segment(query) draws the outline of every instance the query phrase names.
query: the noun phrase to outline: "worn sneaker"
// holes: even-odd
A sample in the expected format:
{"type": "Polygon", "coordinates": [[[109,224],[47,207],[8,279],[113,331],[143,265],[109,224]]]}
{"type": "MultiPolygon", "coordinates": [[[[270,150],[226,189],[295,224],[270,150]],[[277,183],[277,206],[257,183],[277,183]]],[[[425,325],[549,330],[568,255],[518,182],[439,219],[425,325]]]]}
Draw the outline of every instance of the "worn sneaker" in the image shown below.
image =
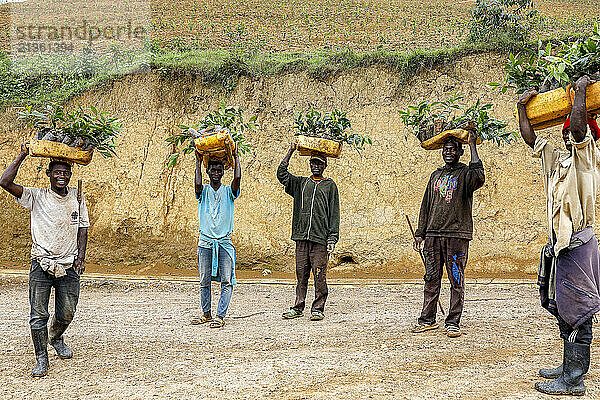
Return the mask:
{"type": "Polygon", "coordinates": [[[446,335],[451,338],[455,338],[461,336],[462,333],[461,332],[459,327],[455,325],[448,325],[445,327],[446,333],[446,335]]]}
{"type": "Polygon", "coordinates": [[[411,329],[412,334],[413,333],[421,333],[426,331],[438,329],[440,325],[436,322],[429,324],[419,322],[416,326],[411,329]]]}
{"type": "Polygon", "coordinates": [[[323,313],[318,311],[315,311],[311,313],[310,321],[319,321],[324,319],[324,315],[323,313]]]}
{"type": "Polygon", "coordinates": [[[282,316],[285,319],[291,319],[298,318],[303,316],[303,313],[292,308],[288,311],[283,313],[282,316]]]}

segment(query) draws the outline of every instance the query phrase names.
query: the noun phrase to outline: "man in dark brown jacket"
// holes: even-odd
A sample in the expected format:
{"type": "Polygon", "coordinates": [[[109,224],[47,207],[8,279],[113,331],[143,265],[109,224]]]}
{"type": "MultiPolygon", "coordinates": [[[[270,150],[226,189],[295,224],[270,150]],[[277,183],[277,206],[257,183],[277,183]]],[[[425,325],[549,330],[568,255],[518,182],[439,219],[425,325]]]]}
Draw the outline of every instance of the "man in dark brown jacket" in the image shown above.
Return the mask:
{"type": "Polygon", "coordinates": [[[296,298],[294,306],[281,316],[285,319],[293,319],[303,316],[309,278],[312,270],[315,283],[315,299],[311,307],[311,321],[321,321],[324,317],[324,308],[328,293],[326,278],[328,256],[332,253],[339,238],[340,212],[338,188],[332,179],[323,177],[323,173],[327,165],[326,157],[314,154],[310,157],[309,164],[312,176],[308,177],[293,176],[288,170],[289,161],[297,146],[294,141],[278,168],[277,175],[286,192],[293,197],[292,240],[296,242],[296,273],[297,279],[296,298]]]}
{"type": "Polygon", "coordinates": [[[425,262],[424,302],[421,314],[412,332],[418,333],[439,328],[436,318],[437,304],[441,288],[442,268],[445,264],[451,287],[450,309],[445,321],[446,333],[449,337],[457,337],[461,335],[459,325],[464,303],[464,273],[468,255],[469,242],[472,238],[473,228],[472,212],[473,192],[484,185],[484,170],[476,148],[476,136],[470,131],[468,140],[472,159],[469,165],[459,162],[460,157],[464,152],[462,144],[452,137],[443,145],[442,154],[445,164],[432,173],[421,204],[418,228],[415,233],[416,239],[413,246],[416,251],[422,251],[425,262]]]}

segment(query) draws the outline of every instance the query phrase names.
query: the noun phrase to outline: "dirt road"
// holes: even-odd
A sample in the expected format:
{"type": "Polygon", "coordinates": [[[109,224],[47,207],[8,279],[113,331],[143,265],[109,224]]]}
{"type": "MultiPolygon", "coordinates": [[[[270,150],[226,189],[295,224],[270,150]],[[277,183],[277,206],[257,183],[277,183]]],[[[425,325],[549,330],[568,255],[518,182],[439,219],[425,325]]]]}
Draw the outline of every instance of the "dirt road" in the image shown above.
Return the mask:
{"type": "MultiPolygon", "coordinates": [[[[28,328],[27,284],[23,278],[3,278],[0,282],[0,296],[3,306],[0,310],[0,399],[76,398],[81,399],[197,399],[329,399],[341,397],[347,399],[547,399],[533,389],[538,367],[559,364],[560,345],[552,319],[539,308],[534,284],[468,284],[463,324],[465,334],[457,339],[448,339],[441,330],[419,335],[407,333],[418,313],[422,299],[422,286],[417,284],[341,286],[331,286],[325,321],[311,323],[307,317],[290,321],[283,321],[280,316],[293,297],[295,287],[288,285],[241,284],[236,287],[225,327],[221,331],[188,324],[199,311],[199,289],[197,284],[174,282],[132,282],[95,279],[82,282],[81,298],[75,321],[67,333],[67,342],[74,348],[75,356],[70,360],[58,360],[52,349],[50,375],[40,379],[29,378],[33,357],[28,328]],[[263,314],[240,318],[258,312],[263,314]]],[[[592,368],[587,378],[588,398],[600,398],[600,358],[597,350],[592,349],[592,368]]],[[[443,287],[443,300],[447,309],[448,287],[443,287]]]]}

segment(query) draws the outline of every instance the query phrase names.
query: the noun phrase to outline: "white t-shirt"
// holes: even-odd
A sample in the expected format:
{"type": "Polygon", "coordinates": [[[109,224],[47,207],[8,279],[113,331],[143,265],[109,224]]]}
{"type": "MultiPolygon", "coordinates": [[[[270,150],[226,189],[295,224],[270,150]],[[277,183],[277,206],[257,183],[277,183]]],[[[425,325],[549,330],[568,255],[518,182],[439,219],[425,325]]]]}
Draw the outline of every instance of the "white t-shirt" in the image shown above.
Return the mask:
{"type": "Polygon", "coordinates": [[[33,259],[49,259],[61,264],[72,264],[78,254],[77,237],[78,229],[90,227],[88,213],[84,197],[79,205],[77,199],[77,189],[67,187],[67,196],[62,196],[46,188],[40,188],[24,187],[22,196],[15,201],[31,211],[31,224],[32,246],[31,255],[33,259]]]}

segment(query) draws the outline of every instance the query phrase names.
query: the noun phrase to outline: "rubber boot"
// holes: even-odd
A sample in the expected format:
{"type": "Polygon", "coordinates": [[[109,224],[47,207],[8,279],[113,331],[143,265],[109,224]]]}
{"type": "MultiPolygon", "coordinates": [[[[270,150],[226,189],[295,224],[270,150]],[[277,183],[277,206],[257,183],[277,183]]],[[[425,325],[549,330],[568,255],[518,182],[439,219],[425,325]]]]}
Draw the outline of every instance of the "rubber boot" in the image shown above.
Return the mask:
{"type": "Polygon", "coordinates": [[[72,350],[64,343],[63,333],[67,328],[69,324],[64,324],[57,321],[54,318],[50,326],[49,335],[49,342],[55,349],[57,354],[60,359],[67,359],[72,358],[73,354],[72,350]]]}
{"type": "Polygon", "coordinates": [[[563,370],[563,366],[562,364],[558,366],[558,367],[550,369],[548,368],[539,370],[539,374],[542,378],[549,379],[554,379],[559,378],[562,374],[563,370]]]}
{"type": "Polygon", "coordinates": [[[40,329],[31,329],[31,334],[35,352],[37,363],[32,372],[32,377],[41,377],[47,375],[48,367],[49,363],[48,358],[47,346],[48,340],[48,332],[46,327],[40,329]]]}
{"type": "Polygon", "coordinates": [[[563,373],[559,378],[549,382],[536,383],[535,387],[539,391],[547,394],[560,395],[567,395],[584,396],[586,389],[584,382],[584,375],[589,370],[590,356],[590,345],[572,343],[564,341],[564,350],[563,373]]]}

